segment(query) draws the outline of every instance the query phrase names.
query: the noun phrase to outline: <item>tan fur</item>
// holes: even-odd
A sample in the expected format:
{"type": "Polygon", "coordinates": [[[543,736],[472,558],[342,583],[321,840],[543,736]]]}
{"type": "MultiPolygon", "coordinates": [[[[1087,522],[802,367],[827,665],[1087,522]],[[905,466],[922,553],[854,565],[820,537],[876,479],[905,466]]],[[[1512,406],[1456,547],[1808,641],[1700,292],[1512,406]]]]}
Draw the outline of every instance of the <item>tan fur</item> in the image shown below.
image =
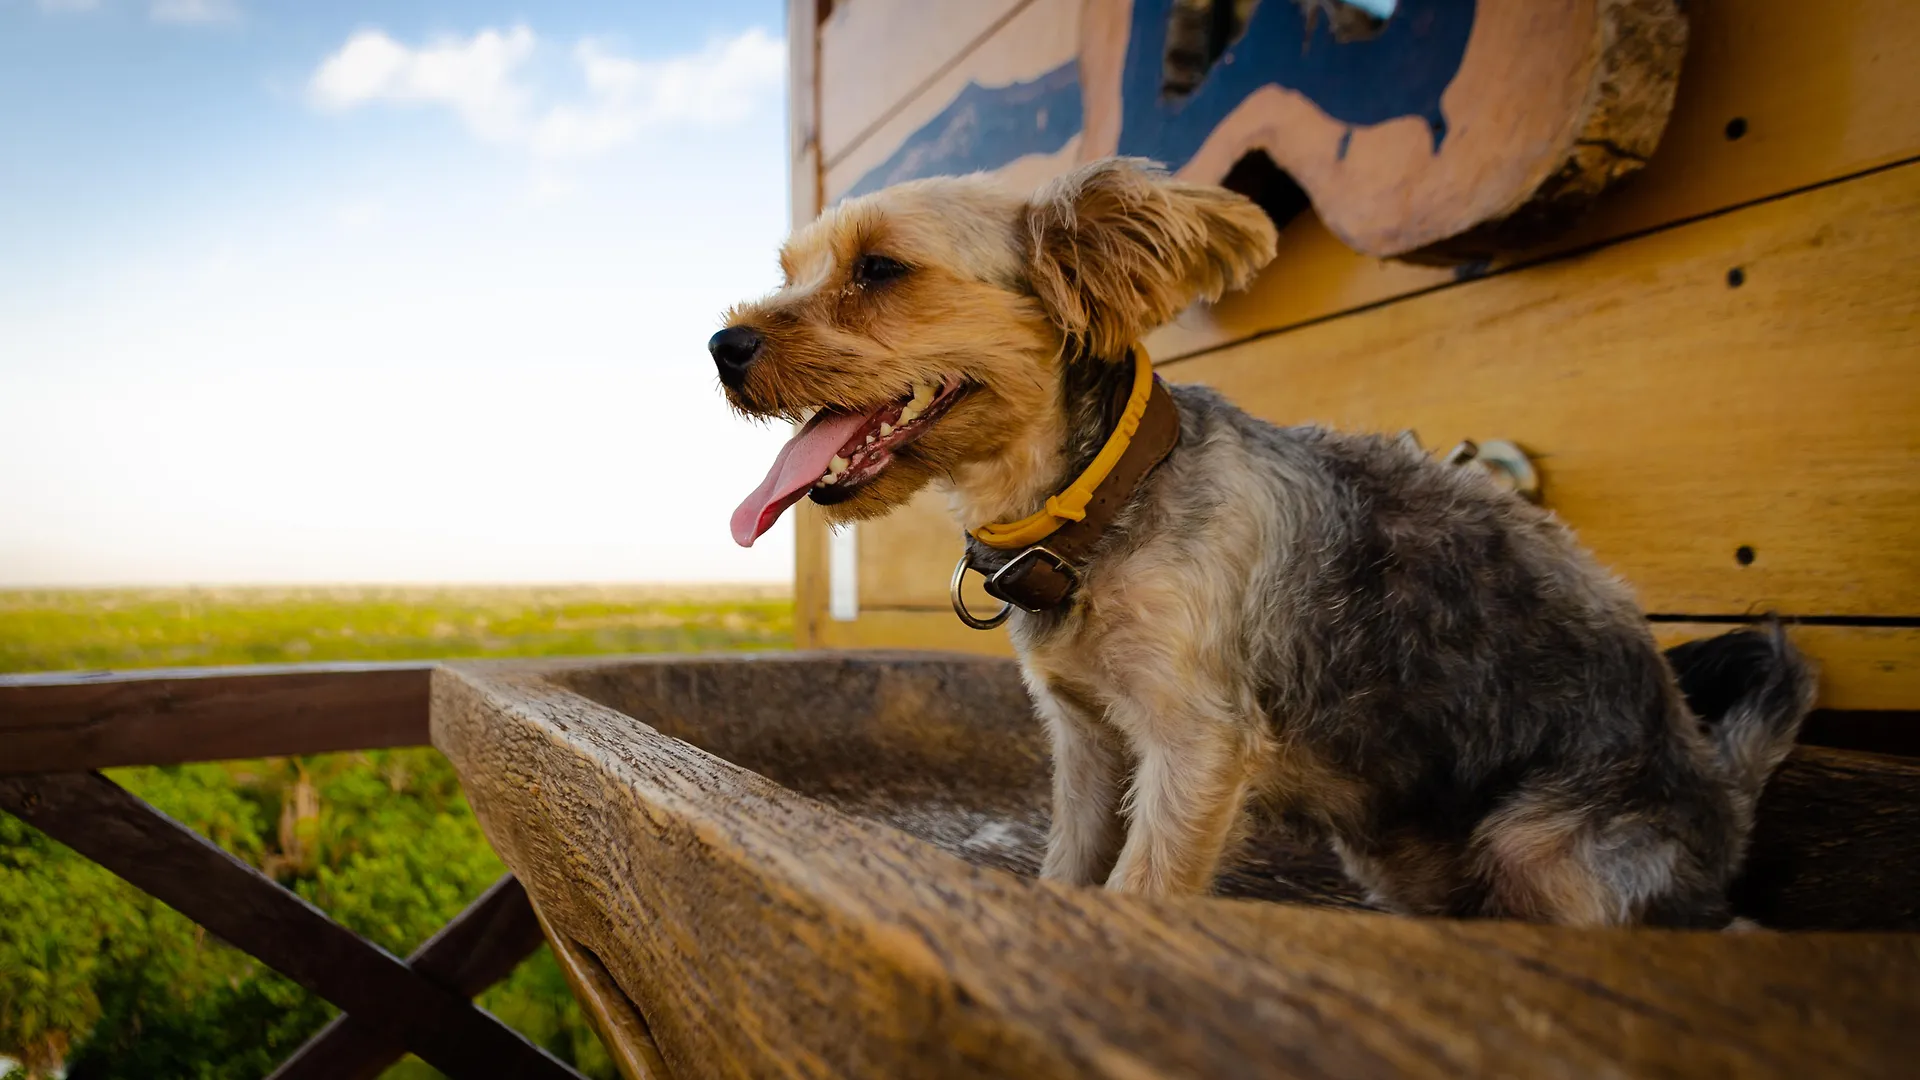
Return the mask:
{"type": "Polygon", "coordinates": [[[1171,319],[1196,299],[1216,300],[1228,289],[1242,287],[1274,256],[1277,234],[1264,212],[1246,199],[1222,189],[1168,180],[1118,158],[1087,166],[1056,181],[1037,196],[1027,218],[1033,249],[1032,288],[1054,314],[1065,331],[1095,355],[1119,358],[1148,331],[1171,319]]]}
{"type": "MultiPolygon", "coordinates": [[[[912,383],[960,376],[976,387],[873,481],[825,512],[836,523],[883,514],[932,481],[945,487],[962,528],[1026,516],[1050,495],[1060,474],[1065,420],[1058,369],[1068,348],[1120,359],[1142,334],[1194,302],[1245,285],[1274,252],[1276,230],[1254,204],[1225,190],[1180,182],[1138,161],[1098,161],[1059,179],[1029,200],[1003,191],[984,177],[940,178],[904,184],[831,210],[791,239],[780,256],[786,280],[779,292],[728,312],[728,324],[756,329],[767,344],[731,403],[748,414],[793,416],[810,405],[866,406],[895,397],[912,383]],[[866,289],[853,280],[855,262],[871,253],[908,265],[905,277],[866,289]]],[[[1129,580],[1090,589],[1076,608],[1075,629],[1026,657],[1024,669],[1055,756],[1055,821],[1043,873],[1052,878],[1153,894],[1204,892],[1238,826],[1248,794],[1319,774],[1310,768],[1280,769],[1242,674],[1245,660],[1209,613],[1245,600],[1221,561],[1200,565],[1186,551],[1170,550],[1129,580]]],[[[1220,552],[1253,550],[1261,536],[1218,537],[1220,552]]]]}
{"type": "Polygon", "coordinates": [[[1590,808],[1557,806],[1554,800],[1523,794],[1481,823],[1475,838],[1477,872],[1492,886],[1491,903],[1499,910],[1537,921],[1579,926],[1629,925],[1638,921],[1643,900],[1663,891],[1672,861],[1671,849],[1657,842],[1645,843],[1644,830],[1630,819],[1609,819],[1595,815],[1590,808]],[[1624,859],[1610,857],[1626,840],[1637,841],[1637,852],[1624,859]]]}
{"type": "Polygon", "coordinates": [[[966,475],[969,511],[999,513],[1023,500],[1036,469],[1057,453],[1059,404],[1054,370],[1061,336],[1041,306],[1018,284],[1025,279],[1024,255],[1016,226],[1025,201],[979,176],[914,182],[832,209],[791,239],[780,256],[786,283],[768,298],[738,305],[727,314],[727,324],[751,326],[766,338],[765,361],[754,365],[742,390],[728,395],[735,407],[750,414],[794,417],[803,409],[824,405],[864,407],[898,396],[915,382],[962,376],[978,387],[851,500],[825,508],[829,521],[842,522],[879,516],[908,499],[930,481],[966,475]],[[876,288],[861,288],[850,276],[857,257],[881,253],[913,268],[907,278],[876,288]]]}
{"type": "Polygon", "coordinates": [[[969,526],[1024,516],[1051,492],[1043,488],[1058,471],[1061,413],[1057,370],[1061,354],[1077,338],[1119,357],[1142,334],[1195,300],[1243,286],[1272,255],[1277,235],[1261,210],[1238,195],[1172,180],[1137,161],[1099,161],[1059,179],[1029,202],[982,175],[914,181],[834,208],[790,239],[780,257],[786,281],[774,295],[729,310],[727,324],[751,326],[765,337],[768,361],[755,364],[742,390],[728,393],[734,407],[752,415],[792,417],[820,405],[867,406],[897,396],[914,382],[961,376],[978,387],[853,498],[825,508],[831,522],[879,517],[937,479],[950,488],[956,515],[969,526]],[[913,268],[908,277],[878,288],[861,288],[850,275],[857,258],[881,253],[913,268]]]}

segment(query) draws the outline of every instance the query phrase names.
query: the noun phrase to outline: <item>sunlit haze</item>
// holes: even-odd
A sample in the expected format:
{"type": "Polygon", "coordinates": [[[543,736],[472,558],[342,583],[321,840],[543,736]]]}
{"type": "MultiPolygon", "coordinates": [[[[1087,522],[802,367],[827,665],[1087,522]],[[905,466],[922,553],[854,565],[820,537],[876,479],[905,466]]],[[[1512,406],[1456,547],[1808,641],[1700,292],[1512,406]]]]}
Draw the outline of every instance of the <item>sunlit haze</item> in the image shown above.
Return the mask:
{"type": "Polygon", "coordinates": [[[791,524],[744,552],[728,539],[728,513],[759,481],[785,433],[744,423],[725,411],[704,345],[725,305],[776,283],[775,248],[786,230],[785,51],[780,3],[324,4],[249,0],[0,0],[0,585],[355,582],[778,581],[791,576],[791,524]]]}

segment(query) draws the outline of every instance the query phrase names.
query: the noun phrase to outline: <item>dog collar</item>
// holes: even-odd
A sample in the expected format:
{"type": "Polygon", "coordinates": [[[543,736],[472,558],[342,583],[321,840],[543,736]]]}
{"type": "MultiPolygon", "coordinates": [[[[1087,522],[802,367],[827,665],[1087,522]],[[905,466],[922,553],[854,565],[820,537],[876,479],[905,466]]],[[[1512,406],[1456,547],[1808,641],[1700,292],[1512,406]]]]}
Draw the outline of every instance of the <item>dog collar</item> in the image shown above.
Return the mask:
{"type": "Polygon", "coordinates": [[[972,530],[972,535],[988,546],[1003,550],[1014,550],[1036,544],[1069,523],[1083,520],[1096,489],[1106,480],[1129,447],[1147,408],[1155,382],[1150,359],[1144,347],[1136,345],[1132,350],[1136,371],[1126,404],[1113,431],[1088,467],[1060,493],[1047,499],[1042,509],[1027,517],[1011,523],[985,525],[972,530]]]}
{"type": "Polygon", "coordinates": [[[1076,590],[1084,561],[1142,480],[1170,453],[1178,438],[1180,417],[1169,392],[1154,374],[1145,348],[1134,346],[1135,375],[1120,408],[1112,433],[1085,471],[1034,514],[1015,522],[987,525],[971,531],[971,538],[986,548],[1017,553],[990,573],[976,563],[973,543],[958,561],[949,587],[955,613],[969,626],[986,630],[1004,623],[1014,605],[1031,612],[1047,611],[1066,602],[1076,590]],[[1002,610],[984,620],[966,610],[960,587],[969,568],[986,575],[986,592],[1003,602],[1002,610]]]}

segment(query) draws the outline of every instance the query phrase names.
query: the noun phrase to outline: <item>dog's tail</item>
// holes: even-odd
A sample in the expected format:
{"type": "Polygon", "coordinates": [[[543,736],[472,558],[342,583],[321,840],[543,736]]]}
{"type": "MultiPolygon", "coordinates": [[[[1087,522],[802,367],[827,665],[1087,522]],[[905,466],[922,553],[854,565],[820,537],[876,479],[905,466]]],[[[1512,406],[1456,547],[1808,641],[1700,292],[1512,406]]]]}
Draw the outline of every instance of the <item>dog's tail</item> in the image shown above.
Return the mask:
{"type": "Polygon", "coordinates": [[[1687,642],[1665,651],[1687,704],[1709,731],[1734,787],[1749,800],[1756,800],[1770,775],[1790,749],[1816,695],[1816,678],[1811,665],[1788,641],[1778,620],[1770,618],[1763,628],[1738,630],[1708,639],[1687,642]]]}

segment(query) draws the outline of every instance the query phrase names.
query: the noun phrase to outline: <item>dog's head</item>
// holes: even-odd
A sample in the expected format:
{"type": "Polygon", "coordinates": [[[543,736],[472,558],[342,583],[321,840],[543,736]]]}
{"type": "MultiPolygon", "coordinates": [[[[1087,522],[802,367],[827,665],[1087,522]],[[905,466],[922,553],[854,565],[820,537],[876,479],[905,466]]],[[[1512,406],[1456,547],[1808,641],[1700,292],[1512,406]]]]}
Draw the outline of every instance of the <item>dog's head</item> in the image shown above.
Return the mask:
{"type": "Polygon", "coordinates": [[[824,506],[836,523],[877,516],[904,502],[930,481],[982,463],[1014,476],[1057,453],[1063,422],[1059,380],[1065,356],[1121,361],[1139,338],[1195,301],[1241,286],[1274,255],[1275,229],[1257,205],[1224,189],[1180,182],[1142,161],[1111,159],[1088,165],[1051,183],[1031,199],[1007,193],[986,176],[922,179],[841,204],[793,236],[780,253],[785,283],[771,296],[735,307],[709,344],[730,404],[743,413],[803,422],[760,486],[733,515],[734,538],[747,546],[803,495],[824,506]]]}

